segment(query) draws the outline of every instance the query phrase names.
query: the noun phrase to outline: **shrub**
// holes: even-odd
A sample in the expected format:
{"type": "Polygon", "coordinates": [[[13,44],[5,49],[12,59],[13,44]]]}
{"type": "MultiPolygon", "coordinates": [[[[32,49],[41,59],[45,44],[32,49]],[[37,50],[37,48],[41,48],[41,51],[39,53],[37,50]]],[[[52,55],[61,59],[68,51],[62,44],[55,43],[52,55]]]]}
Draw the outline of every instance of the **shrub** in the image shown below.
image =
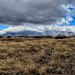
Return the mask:
{"type": "Polygon", "coordinates": [[[1,35],[0,38],[3,38],[1,35]]]}
{"type": "Polygon", "coordinates": [[[67,36],[61,35],[60,34],[56,36],[55,39],[62,39],[67,38],[67,36]]]}
{"type": "Polygon", "coordinates": [[[11,38],[13,36],[7,36],[7,38],[11,38]]]}

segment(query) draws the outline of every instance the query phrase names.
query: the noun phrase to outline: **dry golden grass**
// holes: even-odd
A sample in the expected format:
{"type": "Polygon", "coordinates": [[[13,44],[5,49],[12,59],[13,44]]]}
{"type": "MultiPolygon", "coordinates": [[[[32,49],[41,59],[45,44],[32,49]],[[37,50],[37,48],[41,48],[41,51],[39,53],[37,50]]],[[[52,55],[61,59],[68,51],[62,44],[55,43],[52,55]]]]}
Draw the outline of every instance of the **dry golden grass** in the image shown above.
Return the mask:
{"type": "Polygon", "coordinates": [[[0,75],[62,75],[60,74],[65,75],[75,75],[75,38],[58,39],[41,38],[37,39],[39,38],[27,38],[21,37],[23,38],[17,37],[13,37],[9,38],[3,37],[5,38],[0,38],[0,75]]]}

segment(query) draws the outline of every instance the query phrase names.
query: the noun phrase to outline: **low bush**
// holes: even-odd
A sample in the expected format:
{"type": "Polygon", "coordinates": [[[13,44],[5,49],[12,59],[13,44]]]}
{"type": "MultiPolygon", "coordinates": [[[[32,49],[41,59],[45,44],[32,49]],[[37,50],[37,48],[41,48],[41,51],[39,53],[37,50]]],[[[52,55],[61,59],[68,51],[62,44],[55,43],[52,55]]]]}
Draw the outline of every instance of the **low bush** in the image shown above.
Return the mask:
{"type": "Polygon", "coordinates": [[[60,34],[56,36],[55,39],[60,39],[69,38],[67,36],[61,35],[60,34]]]}
{"type": "Polygon", "coordinates": [[[7,38],[11,38],[13,36],[7,36],[7,38]]]}

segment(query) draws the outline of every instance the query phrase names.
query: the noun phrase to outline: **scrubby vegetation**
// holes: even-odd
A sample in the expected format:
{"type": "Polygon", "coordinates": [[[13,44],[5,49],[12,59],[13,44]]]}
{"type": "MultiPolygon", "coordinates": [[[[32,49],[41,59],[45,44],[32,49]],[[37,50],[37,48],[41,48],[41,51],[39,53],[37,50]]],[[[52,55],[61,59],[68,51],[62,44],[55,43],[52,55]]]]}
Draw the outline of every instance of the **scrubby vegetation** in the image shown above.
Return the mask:
{"type": "Polygon", "coordinates": [[[0,38],[3,38],[3,36],[0,36],[0,38]]]}
{"type": "Polygon", "coordinates": [[[13,36],[7,36],[7,38],[11,38],[13,36]]]}
{"type": "Polygon", "coordinates": [[[70,38],[68,36],[60,35],[60,34],[56,36],[55,39],[61,39],[70,38]]]}
{"type": "Polygon", "coordinates": [[[15,37],[8,38],[4,37],[5,38],[0,38],[0,75],[75,75],[75,38],[69,38],[61,39],[57,39],[51,38],[53,39],[47,38],[35,38],[15,37]]]}

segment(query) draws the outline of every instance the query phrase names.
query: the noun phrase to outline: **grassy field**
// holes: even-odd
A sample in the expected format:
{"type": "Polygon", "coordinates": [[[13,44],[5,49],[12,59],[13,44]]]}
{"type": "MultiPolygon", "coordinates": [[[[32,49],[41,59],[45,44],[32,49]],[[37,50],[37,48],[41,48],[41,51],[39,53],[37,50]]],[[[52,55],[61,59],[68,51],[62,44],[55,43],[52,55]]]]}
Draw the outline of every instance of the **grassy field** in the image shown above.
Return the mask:
{"type": "Polygon", "coordinates": [[[21,37],[23,38],[18,37],[14,38],[16,37],[9,38],[3,37],[5,38],[0,38],[0,75],[75,75],[75,38],[69,38],[61,39],[57,39],[41,38],[27,38],[21,37]]]}

